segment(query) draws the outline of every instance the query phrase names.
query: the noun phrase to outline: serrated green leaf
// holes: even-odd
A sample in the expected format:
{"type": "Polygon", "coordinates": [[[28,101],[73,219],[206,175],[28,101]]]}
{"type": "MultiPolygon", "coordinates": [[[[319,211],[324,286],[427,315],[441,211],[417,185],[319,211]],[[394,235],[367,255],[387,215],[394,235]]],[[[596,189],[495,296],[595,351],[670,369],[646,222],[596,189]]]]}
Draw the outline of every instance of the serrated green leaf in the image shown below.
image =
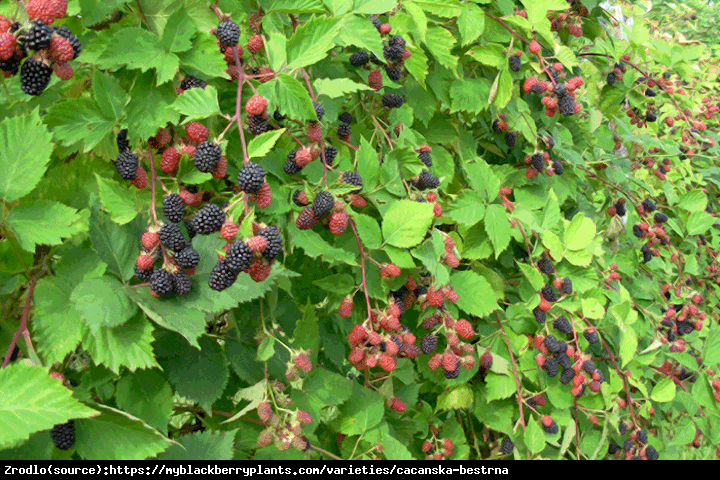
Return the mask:
{"type": "Polygon", "coordinates": [[[442,65],[452,70],[457,66],[458,58],[450,53],[452,50],[456,41],[452,34],[447,30],[438,26],[430,26],[427,31],[425,44],[435,59],[442,65]]]}
{"type": "Polygon", "coordinates": [[[391,11],[397,6],[397,0],[354,0],[353,12],[361,14],[379,14],[391,11]]]}
{"type": "Polygon", "coordinates": [[[634,330],[628,326],[623,332],[620,344],[620,356],[622,360],[622,367],[624,367],[635,358],[638,344],[638,339],[634,330]]]}
{"type": "Polygon", "coordinates": [[[305,86],[296,79],[285,74],[280,74],[273,81],[275,84],[279,112],[297,120],[317,120],[316,114],[310,97],[305,86]]]}
{"type": "Polygon", "coordinates": [[[237,431],[220,432],[208,430],[203,432],[181,437],[178,442],[181,446],[173,445],[162,454],[158,459],[162,461],[185,460],[204,460],[208,461],[229,460],[233,460],[233,453],[234,437],[237,431]]]}
{"type": "Polygon", "coordinates": [[[508,247],[512,233],[507,214],[502,206],[496,204],[492,204],[487,207],[485,214],[484,221],[485,229],[490,239],[493,244],[496,258],[508,247]]]}
{"type": "Polygon", "coordinates": [[[716,218],[703,211],[696,211],[691,214],[687,222],[687,227],[688,235],[694,235],[706,233],[709,228],[714,225],[716,218]]]}
{"type": "Polygon", "coordinates": [[[301,25],[287,41],[287,60],[289,69],[296,69],[310,65],[325,58],[326,53],[334,44],[334,39],[340,28],[341,21],[333,18],[327,18],[317,17],[301,25]]]}
{"type": "Polygon", "coordinates": [[[369,216],[360,214],[352,211],[351,216],[355,224],[358,231],[358,234],[364,246],[369,249],[372,250],[380,248],[382,244],[382,236],[380,227],[377,221],[373,218],[369,216]]]}
{"type": "Polygon", "coordinates": [[[474,191],[468,189],[463,191],[454,201],[446,215],[461,224],[468,225],[474,225],[480,221],[485,213],[485,208],[483,200],[479,194],[474,191]]]}
{"type": "Polygon", "coordinates": [[[64,239],[80,232],[88,228],[81,223],[82,218],[76,210],[59,203],[45,200],[30,203],[21,204],[12,209],[6,218],[5,222],[12,231],[23,249],[27,251],[34,252],[36,244],[56,245],[61,244],[64,239]]]}
{"type": "Polygon", "coordinates": [[[487,401],[489,402],[493,400],[500,400],[511,396],[516,393],[516,386],[513,377],[506,375],[498,375],[491,373],[486,376],[487,392],[487,401]]]}
{"type": "Polygon", "coordinates": [[[186,9],[178,8],[172,13],[168,19],[163,32],[162,45],[167,52],[183,52],[192,48],[191,39],[196,32],[196,28],[186,9]]]}
{"type": "Polygon", "coordinates": [[[95,363],[104,365],[113,372],[119,373],[121,368],[126,367],[131,373],[139,369],[157,367],[152,346],[154,329],[151,323],[142,315],[137,315],[123,324],[114,328],[106,327],[100,327],[95,329],[85,328],[83,334],[83,346],[92,356],[95,363]]]}
{"type": "Polygon", "coordinates": [[[477,317],[482,317],[489,314],[498,306],[494,296],[492,288],[485,278],[471,271],[455,272],[451,277],[451,283],[460,297],[457,303],[458,308],[477,317]]]}
{"type": "Polygon", "coordinates": [[[168,423],[172,415],[173,393],[170,385],[156,369],[147,369],[125,374],[117,383],[116,397],[118,406],[127,412],[141,419],[165,435],[168,431],[168,423]]]}
{"type": "Polygon", "coordinates": [[[676,390],[675,383],[674,385],[673,381],[667,378],[663,378],[656,384],[652,391],[650,398],[655,401],[662,403],[666,403],[672,401],[675,396],[676,390]]]}
{"type": "Polygon", "coordinates": [[[101,176],[95,173],[99,191],[100,198],[104,208],[110,215],[111,219],[116,223],[123,225],[131,221],[138,215],[130,188],[115,181],[101,176]]]}
{"type": "Polygon", "coordinates": [[[107,276],[99,278],[89,279],[77,286],[70,297],[76,309],[85,322],[93,331],[97,331],[100,327],[115,327],[121,325],[133,316],[138,307],[128,299],[121,288],[122,284],[117,279],[107,276]]]}
{"type": "Polygon", "coordinates": [[[323,95],[333,98],[344,97],[344,96],[357,91],[361,91],[372,90],[369,86],[355,82],[347,78],[339,78],[335,79],[323,78],[314,81],[314,88],[316,89],[318,96],[323,95]]]}
{"type": "Polygon", "coordinates": [[[545,437],[544,433],[536,421],[530,421],[524,433],[524,440],[526,445],[532,454],[536,454],[542,451],[545,446],[545,437]]]}
{"type": "Polygon", "coordinates": [[[275,341],[275,337],[269,336],[263,339],[258,348],[256,359],[257,361],[264,362],[270,359],[275,353],[275,347],[274,349],[275,341]]]}
{"type": "Polygon", "coordinates": [[[54,137],[61,141],[65,145],[72,145],[80,141],[84,142],[84,151],[87,152],[93,149],[114,128],[115,120],[105,116],[96,102],[88,98],[82,98],[70,99],[57,103],[50,108],[45,118],[45,122],[53,132],[54,137]]]}
{"type": "Polygon", "coordinates": [[[93,76],[92,83],[93,92],[98,106],[103,115],[109,119],[120,119],[122,109],[128,100],[128,95],[122,88],[117,79],[112,76],[105,73],[100,70],[96,70],[93,76]]]}
{"type": "Polygon", "coordinates": [[[258,158],[263,157],[270,152],[286,129],[282,129],[266,132],[253,138],[247,146],[248,158],[258,158]]]}
{"type": "Polygon", "coordinates": [[[498,81],[497,92],[494,98],[494,104],[499,108],[504,108],[512,97],[513,89],[512,77],[510,73],[507,69],[503,69],[498,76],[498,81]]]}
{"type": "Polygon", "coordinates": [[[457,20],[458,28],[462,41],[463,46],[469,45],[482,35],[485,27],[485,14],[480,8],[475,5],[470,3],[463,4],[463,9],[457,20]]]}
{"type": "Polygon", "coordinates": [[[186,121],[191,121],[211,117],[220,113],[220,108],[218,103],[217,90],[212,86],[208,86],[204,88],[193,88],[186,91],[179,95],[171,107],[181,114],[186,116],[186,121]]]}
{"type": "Polygon", "coordinates": [[[431,224],[434,217],[432,205],[424,203],[420,203],[407,200],[401,200],[396,202],[385,212],[382,225],[383,236],[386,243],[398,247],[407,248],[412,247],[421,242],[431,224]]]}
{"type": "Polygon", "coordinates": [[[585,248],[591,243],[595,236],[596,232],[596,227],[592,220],[586,217],[581,213],[577,213],[569,225],[566,226],[564,238],[566,247],[571,250],[581,250],[585,248]]]}

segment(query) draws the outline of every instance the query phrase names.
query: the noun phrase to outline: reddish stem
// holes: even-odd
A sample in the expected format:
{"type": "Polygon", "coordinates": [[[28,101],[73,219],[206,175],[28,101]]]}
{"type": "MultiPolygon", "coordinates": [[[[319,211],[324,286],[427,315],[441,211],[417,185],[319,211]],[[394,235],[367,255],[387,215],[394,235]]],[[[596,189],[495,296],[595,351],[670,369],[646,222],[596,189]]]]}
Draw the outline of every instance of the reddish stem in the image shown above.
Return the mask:
{"type": "MultiPolygon", "coordinates": [[[[13,337],[7,351],[2,364],[2,368],[5,368],[9,362],[20,335],[24,333],[27,329],[27,323],[29,315],[30,307],[37,279],[37,277],[33,277],[29,288],[20,324],[13,337]]],[[[28,344],[29,349],[32,344],[28,344]]]]}
{"type": "Polygon", "coordinates": [[[512,348],[505,330],[497,312],[498,311],[494,311],[499,327],[501,331],[510,355],[512,367],[516,385],[517,393],[517,402],[519,406],[520,417],[523,430],[525,430],[526,426],[524,418],[523,407],[523,403],[521,385],[518,375],[513,353],[512,348]]]}
{"type": "Polygon", "coordinates": [[[155,225],[159,224],[156,211],[155,198],[155,190],[156,172],[155,172],[153,156],[151,147],[148,145],[148,150],[149,160],[151,175],[151,211],[152,215],[155,225]]]}
{"type": "Polygon", "coordinates": [[[365,262],[365,253],[363,248],[355,225],[353,220],[350,220],[350,224],[356,239],[357,243],[360,253],[361,257],[362,279],[362,285],[364,292],[368,311],[367,314],[367,319],[371,329],[372,328],[371,313],[371,306],[368,292],[367,291],[366,275],[365,262]]]}

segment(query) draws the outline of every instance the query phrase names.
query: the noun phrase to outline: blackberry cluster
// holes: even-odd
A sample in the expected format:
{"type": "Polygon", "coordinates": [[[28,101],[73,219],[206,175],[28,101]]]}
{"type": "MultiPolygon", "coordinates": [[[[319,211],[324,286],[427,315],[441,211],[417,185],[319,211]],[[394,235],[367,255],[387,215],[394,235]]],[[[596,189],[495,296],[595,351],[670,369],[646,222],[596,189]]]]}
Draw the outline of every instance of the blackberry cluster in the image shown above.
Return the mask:
{"type": "Polygon", "coordinates": [[[75,433],[74,420],[70,420],[69,422],[55,425],[50,432],[50,436],[53,443],[59,450],[68,450],[75,444],[75,433]]]}
{"type": "Polygon", "coordinates": [[[654,221],[658,223],[663,223],[667,222],[668,218],[669,217],[665,214],[661,212],[658,212],[654,214],[654,221]]]}
{"type": "Polygon", "coordinates": [[[283,244],[283,240],[280,232],[277,226],[271,226],[260,230],[257,234],[265,238],[267,242],[267,245],[264,251],[262,252],[264,257],[270,260],[274,259],[281,252],[283,244]]]}
{"type": "Polygon", "coordinates": [[[227,251],[224,262],[226,266],[221,269],[227,269],[231,272],[236,275],[247,270],[253,260],[253,255],[246,243],[240,240],[236,240],[227,251]]]}
{"type": "Polygon", "coordinates": [[[179,251],[174,255],[173,260],[180,268],[185,269],[191,269],[196,267],[199,263],[200,258],[198,252],[192,247],[189,246],[179,251]]]}
{"type": "Polygon", "coordinates": [[[385,107],[392,108],[400,108],[405,102],[405,97],[400,95],[392,94],[388,93],[382,96],[382,103],[385,107]]]}
{"type": "Polygon", "coordinates": [[[21,88],[26,94],[36,96],[41,94],[47,87],[50,81],[53,72],[51,68],[41,61],[33,59],[27,59],[20,69],[20,74],[21,88]]]}
{"type": "Polygon", "coordinates": [[[218,25],[216,35],[220,43],[228,47],[234,47],[238,45],[239,36],[240,32],[240,28],[238,24],[229,19],[223,21],[218,25]]]}
{"type": "Polygon", "coordinates": [[[554,302],[558,300],[557,294],[555,292],[552,287],[552,286],[546,284],[541,290],[541,292],[544,298],[550,302],[554,302]]]}
{"type": "Polygon", "coordinates": [[[171,293],[174,289],[174,279],[172,274],[162,268],[154,270],[150,279],[150,289],[157,295],[162,296],[171,293]]]}
{"type": "Polygon", "coordinates": [[[180,83],[180,88],[183,90],[188,90],[194,88],[200,88],[204,89],[208,84],[204,81],[191,75],[187,75],[180,83]]]}
{"type": "Polygon", "coordinates": [[[237,274],[232,271],[227,262],[223,261],[219,261],[213,268],[209,277],[208,284],[212,290],[222,291],[232,286],[237,279],[237,274]]]}
{"type": "Polygon", "coordinates": [[[315,216],[320,217],[330,212],[333,208],[334,204],[334,200],[333,195],[326,191],[322,191],[317,194],[313,203],[312,209],[315,216]]]}
{"type": "Polygon", "coordinates": [[[203,235],[207,235],[219,231],[225,221],[225,213],[220,206],[211,203],[199,210],[195,215],[193,219],[193,226],[196,232],[203,235]]]}
{"type": "Polygon", "coordinates": [[[571,279],[567,277],[563,278],[561,288],[562,292],[569,295],[573,293],[573,288],[571,279]]]}
{"type": "Polygon", "coordinates": [[[613,86],[616,80],[616,74],[613,72],[609,72],[606,78],[607,85],[613,86]]]}
{"type": "Polygon", "coordinates": [[[560,160],[555,159],[552,163],[553,172],[558,175],[562,175],[564,172],[564,167],[560,160]]]}
{"type": "Polygon", "coordinates": [[[135,178],[139,163],[138,157],[129,150],[122,150],[117,159],[115,164],[118,172],[124,180],[132,180],[135,178]]]}
{"type": "Polygon", "coordinates": [[[522,63],[522,62],[519,56],[514,55],[509,58],[508,63],[509,63],[509,67],[513,72],[517,72],[521,69],[522,63]]]}
{"type": "Polygon", "coordinates": [[[342,181],[359,188],[351,193],[355,194],[360,193],[363,187],[363,182],[361,177],[359,173],[353,171],[349,171],[344,173],[342,177],[342,181]]]}
{"type": "Polygon", "coordinates": [[[599,342],[599,338],[597,332],[593,330],[588,330],[583,331],[583,335],[590,345],[591,344],[595,344],[599,342]]]}
{"type": "Polygon", "coordinates": [[[338,151],[334,146],[330,145],[325,148],[324,152],[325,162],[326,162],[328,166],[332,166],[334,161],[338,154],[338,151]]]}
{"type": "Polygon", "coordinates": [[[363,66],[369,62],[370,58],[368,52],[360,50],[356,52],[351,55],[349,60],[351,65],[355,67],[359,67],[363,66]]]}
{"type": "Polygon", "coordinates": [[[208,141],[204,141],[197,144],[194,160],[194,164],[198,170],[204,173],[209,173],[219,164],[222,153],[221,147],[216,144],[208,141]]]}
{"type": "Polygon", "coordinates": [[[643,256],[643,262],[646,263],[652,260],[652,253],[647,245],[643,245],[641,248],[641,252],[643,256]]]}
{"type": "Polygon", "coordinates": [[[140,269],[137,265],[134,267],[134,271],[136,278],[137,278],[143,282],[149,282],[151,277],[154,270],[150,269],[148,270],[144,270],[140,269]]]}
{"type": "Polygon", "coordinates": [[[535,318],[536,321],[540,324],[544,324],[546,320],[546,312],[542,310],[538,307],[533,308],[533,314],[535,318]]]}
{"type": "Polygon", "coordinates": [[[173,193],[164,197],[162,202],[164,215],[167,220],[174,223],[178,223],[182,221],[185,213],[185,201],[177,194],[173,193]]]}
{"type": "Polygon", "coordinates": [[[300,190],[296,190],[293,194],[292,199],[294,204],[300,207],[303,207],[307,205],[307,197],[304,191],[300,190]],[[303,198],[300,198],[302,194],[303,198]]]}
{"type": "Polygon", "coordinates": [[[249,162],[239,170],[238,177],[238,184],[241,190],[247,193],[255,193],[262,186],[265,181],[265,169],[260,165],[253,162],[249,162]]]}
{"type": "Polygon", "coordinates": [[[37,51],[47,49],[50,45],[52,34],[52,29],[42,21],[36,20],[31,23],[31,27],[29,31],[25,36],[25,44],[29,49],[37,51]]]}
{"type": "Polygon", "coordinates": [[[160,242],[163,247],[174,252],[178,252],[182,250],[187,246],[187,242],[184,237],[180,228],[176,223],[166,222],[158,232],[160,238],[160,242]]]}
{"type": "Polygon", "coordinates": [[[438,189],[440,183],[438,178],[427,170],[423,170],[419,176],[416,183],[416,187],[421,190],[434,189],[438,189]]]}

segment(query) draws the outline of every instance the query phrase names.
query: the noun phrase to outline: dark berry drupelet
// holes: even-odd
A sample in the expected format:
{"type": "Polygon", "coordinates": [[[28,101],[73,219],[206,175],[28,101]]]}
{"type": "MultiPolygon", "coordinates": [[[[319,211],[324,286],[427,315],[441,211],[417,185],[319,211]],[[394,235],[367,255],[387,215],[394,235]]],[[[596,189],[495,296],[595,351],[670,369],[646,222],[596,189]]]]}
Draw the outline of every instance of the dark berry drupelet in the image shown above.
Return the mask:
{"type": "Polygon", "coordinates": [[[277,226],[270,226],[259,231],[257,235],[264,237],[268,243],[263,253],[264,257],[270,260],[275,259],[281,251],[283,246],[283,238],[277,226]]]}
{"type": "Polygon", "coordinates": [[[326,147],[324,151],[325,161],[327,165],[332,166],[333,163],[338,154],[338,151],[334,146],[330,145],[326,147]]]}
{"type": "Polygon", "coordinates": [[[417,182],[417,187],[421,190],[434,189],[438,188],[440,182],[438,178],[427,170],[423,170],[419,176],[417,182]]]}
{"type": "Polygon", "coordinates": [[[599,342],[599,338],[597,332],[593,331],[588,331],[586,330],[583,334],[586,340],[591,344],[595,344],[599,342]]]}
{"type": "Polygon", "coordinates": [[[512,148],[516,145],[517,135],[513,132],[507,132],[504,138],[505,142],[508,147],[512,148]]]}
{"type": "Polygon", "coordinates": [[[197,233],[204,235],[207,235],[219,231],[225,221],[225,213],[220,206],[211,203],[205,206],[196,213],[193,219],[193,225],[197,233]]]}
{"type": "Polygon", "coordinates": [[[667,222],[668,218],[669,217],[665,214],[661,212],[657,212],[656,214],[655,212],[654,218],[655,222],[659,223],[663,223],[667,222]]]}
{"type": "Polygon", "coordinates": [[[347,112],[343,112],[338,116],[338,120],[342,122],[350,124],[353,120],[352,114],[351,113],[346,111],[347,112]]]}
{"type": "Polygon", "coordinates": [[[382,103],[385,107],[392,108],[398,108],[402,106],[405,102],[405,98],[404,96],[388,93],[382,96],[382,103]]]}
{"type": "Polygon", "coordinates": [[[656,210],[657,207],[656,207],[655,203],[651,200],[646,198],[642,201],[642,205],[645,211],[650,213],[656,210]]]}
{"type": "Polygon", "coordinates": [[[185,202],[179,194],[172,193],[164,197],[162,202],[164,215],[167,220],[174,223],[178,223],[182,221],[185,213],[185,202]]]}
{"type": "Polygon", "coordinates": [[[418,157],[426,167],[430,168],[433,164],[430,152],[425,151],[421,151],[418,153],[418,157]]]}
{"type": "Polygon", "coordinates": [[[31,22],[31,27],[29,31],[25,36],[25,44],[29,49],[37,51],[47,49],[50,45],[52,34],[52,28],[39,20],[31,22]]]}
{"type": "Polygon", "coordinates": [[[561,316],[556,319],[553,323],[553,327],[558,330],[566,334],[572,334],[573,330],[571,325],[567,317],[561,316]]]}
{"type": "Polygon", "coordinates": [[[560,383],[565,384],[566,384],[570,383],[575,375],[575,374],[574,370],[570,368],[571,369],[564,369],[561,374],[559,379],[560,383]]]}
{"type": "Polygon", "coordinates": [[[216,167],[220,160],[222,153],[220,146],[211,142],[203,141],[197,145],[194,159],[194,163],[197,169],[202,172],[207,173],[211,172],[216,167]]]}
{"type": "Polygon", "coordinates": [[[129,150],[129,143],[127,139],[128,130],[127,129],[123,129],[118,133],[117,137],[117,141],[118,151],[121,152],[126,151],[124,150],[129,150]]]}
{"type": "Polygon", "coordinates": [[[294,204],[300,207],[304,207],[308,204],[300,200],[300,195],[304,194],[305,192],[301,190],[296,190],[293,194],[293,195],[292,199],[294,204]]]}
{"type": "Polygon", "coordinates": [[[543,273],[547,274],[551,274],[554,270],[553,266],[551,262],[548,258],[541,258],[537,263],[539,270],[543,273]]]}
{"type": "Polygon", "coordinates": [[[560,160],[553,160],[552,164],[553,172],[558,175],[562,175],[564,172],[564,167],[560,160]]]}
{"type": "Polygon", "coordinates": [[[618,451],[619,447],[619,445],[618,444],[614,442],[610,442],[609,445],[608,450],[608,454],[613,455],[618,451]]]}
{"type": "Polygon", "coordinates": [[[276,122],[282,122],[286,117],[280,113],[279,109],[276,109],[273,114],[273,117],[276,122]]]}
{"type": "Polygon", "coordinates": [[[404,48],[406,45],[406,41],[402,36],[398,35],[393,35],[388,41],[389,46],[404,48]]]}
{"type": "Polygon", "coordinates": [[[351,55],[349,60],[351,65],[355,67],[359,67],[364,65],[368,63],[370,59],[368,52],[360,50],[356,52],[351,55]]]}
{"type": "Polygon", "coordinates": [[[544,345],[550,352],[554,353],[558,353],[563,350],[561,343],[565,343],[557,340],[557,338],[553,335],[548,335],[544,340],[544,345]]]}
{"type": "Polygon", "coordinates": [[[543,171],[545,167],[545,161],[544,157],[542,153],[536,153],[532,155],[531,160],[531,164],[535,169],[539,171],[543,171]]]}
{"type": "Polygon", "coordinates": [[[323,116],[324,118],[325,110],[323,106],[323,105],[318,102],[314,101],[313,100],[313,105],[316,115],[318,121],[322,121],[323,116]]]}
{"type": "Polygon", "coordinates": [[[509,67],[513,72],[517,72],[521,69],[522,63],[521,59],[518,56],[514,55],[509,58],[508,63],[509,63],[509,67]]]}
{"type": "Polygon", "coordinates": [[[556,353],[555,359],[557,360],[558,364],[559,365],[565,369],[572,369],[573,365],[573,361],[567,355],[566,351],[562,351],[557,354],[556,353]]]}
{"type": "Polygon", "coordinates": [[[226,254],[224,262],[229,270],[234,273],[237,274],[246,270],[253,261],[253,255],[246,243],[241,240],[237,240],[231,245],[226,254]]]}
{"type": "Polygon", "coordinates": [[[238,24],[229,19],[221,22],[218,26],[216,35],[221,44],[229,47],[233,47],[237,46],[240,32],[240,28],[238,24]]]}
{"type": "Polygon", "coordinates": [[[559,96],[564,95],[567,93],[567,87],[566,85],[561,83],[557,83],[553,88],[553,93],[554,93],[559,96]]]}
{"type": "Polygon", "coordinates": [[[172,222],[168,222],[163,225],[158,233],[162,246],[167,249],[176,252],[183,250],[188,245],[178,225],[172,222]]]}
{"type": "Polygon", "coordinates": [[[174,276],[162,268],[154,270],[150,280],[150,288],[156,295],[164,295],[172,292],[174,288],[174,276]]]}
{"type": "Polygon", "coordinates": [[[288,155],[284,167],[284,172],[289,175],[293,175],[301,171],[302,167],[298,166],[295,160],[295,156],[297,152],[297,149],[293,149],[288,155]]]}
{"type": "Polygon", "coordinates": [[[501,450],[503,454],[509,454],[513,451],[514,447],[514,445],[512,441],[509,437],[505,436],[502,441],[501,444],[501,450]]]}
{"type": "Polygon", "coordinates": [[[314,200],[313,204],[312,209],[314,213],[317,217],[322,216],[330,212],[333,208],[334,204],[334,200],[333,195],[326,191],[322,191],[317,194],[314,200]]]}
{"type": "Polygon", "coordinates": [[[180,89],[186,90],[194,88],[203,88],[203,89],[207,86],[206,82],[200,79],[190,75],[187,75],[182,81],[180,85],[180,89]]]}
{"type": "Polygon", "coordinates": [[[648,436],[646,431],[643,429],[641,429],[637,432],[636,437],[638,441],[639,442],[643,444],[647,444],[648,440],[648,436]]]}
{"type": "Polygon", "coordinates": [[[572,116],[575,111],[575,101],[571,96],[567,95],[561,95],[558,101],[558,110],[565,116],[572,116]]]}
{"type": "Polygon", "coordinates": [[[75,444],[75,433],[74,420],[70,420],[69,422],[55,425],[50,432],[50,436],[55,447],[61,450],[68,450],[75,444]]]}
{"type": "Polygon", "coordinates": [[[152,269],[146,270],[142,270],[136,265],[134,268],[134,270],[136,278],[137,278],[143,282],[149,282],[152,275],[153,271],[152,269]]]}
{"type": "Polygon", "coordinates": [[[199,254],[193,247],[187,247],[176,253],[173,259],[176,264],[181,268],[186,269],[191,269],[197,267],[200,259],[199,254]]]}
{"type": "Polygon", "coordinates": [[[533,314],[536,320],[539,324],[544,324],[546,320],[546,313],[538,307],[533,308],[533,314]]]}
{"type": "Polygon", "coordinates": [[[70,43],[74,51],[73,59],[77,58],[81,52],[81,44],[77,36],[72,33],[68,27],[64,26],[59,27],[55,26],[53,30],[56,34],[68,40],[70,43]]]}
{"type": "Polygon", "coordinates": [[[139,163],[138,157],[128,150],[123,150],[118,157],[115,164],[118,172],[124,180],[132,180],[135,178],[139,163]]]}
{"type": "Polygon", "coordinates": [[[184,219],[184,224],[187,230],[189,238],[192,240],[197,234],[197,233],[193,225],[192,220],[188,219],[187,219],[185,221],[184,219]]]}
{"type": "Polygon", "coordinates": [[[181,271],[173,273],[174,291],[176,294],[181,296],[186,295],[191,292],[192,282],[190,277],[185,273],[181,271]]]}
{"type": "Polygon", "coordinates": [[[370,62],[378,66],[380,66],[384,65],[384,62],[377,57],[374,53],[370,52],[370,62]]]}
{"type": "Polygon", "coordinates": [[[9,74],[12,76],[17,74],[19,70],[22,59],[18,57],[14,56],[7,60],[0,61],[0,70],[9,74]]]}
{"type": "Polygon", "coordinates": [[[233,272],[225,261],[220,261],[213,268],[210,274],[208,284],[212,290],[222,291],[232,286],[237,279],[237,274],[233,272]]]}
{"type": "Polygon", "coordinates": [[[351,185],[358,187],[359,188],[351,193],[358,193],[362,190],[363,186],[363,182],[361,177],[359,173],[353,171],[349,171],[344,173],[342,177],[342,181],[351,185]]]}
{"type": "Polygon", "coordinates": [[[36,96],[41,94],[47,87],[50,82],[53,71],[49,66],[45,65],[42,61],[38,61],[33,59],[27,59],[22,65],[20,69],[20,74],[21,88],[26,94],[36,96]]]}
{"type": "Polygon", "coordinates": [[[658,94],[655,91],[649,88],[645,90],[645,96],[650,97],[654,97],[658,94]]]}
{"type": "Polygon", "coordinates": [[[657,119],[657,115],[651,112],[646,114],[646,121],[651,123],[656,121],[657,119]]]}
{"type": "Polygon", "coordinates": [[[460,367],[460,362],[457,362],[457,364],[453,372],[448,371],[443,368],[443,375],[448,379],[455,379],[459,377],[460,367]]]}
{"type": "Polygon", "coordinates": [[[263,167],[257,163],[253,162],[249,162],[239,170],[238,177],[238,184],[241,190],[247,193],[255,193],[262,186],[265,181],[265,171],[263,167]]]}
{"type": "Polygon", "coordinates": [[[428,332],[421,340],[421,349],[423,353],[428,354],[434,352],[436,348],[438,343],[438,337],[428,332]]]}
{"type": "Polygon", "coordinates": [[[382,24],[382,22],[374,15],[373,15],[369,17],[369,18],[376,29],[379,29],[382,24]]]}
{"type": "Polygon", "coordinates": [[[342,121],[339,125],[337,130],[338,136],[343,137],[348,137],[351,135],[352,131],[350,124],[342,121]]]}
{"type": "Polygon", "coordinates": [[[254,135],[258,135],[271,130],[271,128],[267,121],[263,116],[259,115],[248,115],[248,132],[254,135]]]}

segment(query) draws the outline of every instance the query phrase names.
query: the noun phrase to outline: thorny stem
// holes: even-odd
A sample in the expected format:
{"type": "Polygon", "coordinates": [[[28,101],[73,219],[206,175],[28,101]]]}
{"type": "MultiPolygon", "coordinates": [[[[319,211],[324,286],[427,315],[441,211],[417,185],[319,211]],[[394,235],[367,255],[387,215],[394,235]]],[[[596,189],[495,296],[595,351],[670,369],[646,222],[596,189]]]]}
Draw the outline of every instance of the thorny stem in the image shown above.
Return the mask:
{"type": "MultiPolygon", "coordinates": [[[[30,307],[37,279],[37,275],[31,279],[31,281],[22,315],[20,324],[13,337],[7,351],[2,364],[2,368],[4,368],[8,365],[14,349],[21,334],[23,334],[27,329],[27,323],[29,315],[30,307]]],[[[28,346],[32,351],[32,346],[29,341],[29,337],[26,338],[28,346]]]]}
{"type": "Polygon", "coordinates": [[[501,331],[507,347],[511,358],[511,362],[515,379],[516,386],[517,392],[517,402],[519,406],[520,416],[521,423],[524,431],[526,427],[523,410],[523,402],[522,395],[521,386],[517,372],[517,368],[515,363],[514,356],[511,345],[506,332],[498,314],[497,311],[494,311],[500,330],[501,331]]]}
{"type": "Polygon", "coordinates": [[[575,167],[587,173],[591,177],[620,192],[631,200],[637,203],[640,200],[631,193],[628,193],[623,189],[603,179],[599,176],[593,172],[585,168],[580,166],[575,167]]]}
{"type": "Polygon", "coordinates": [[[380,129],[388,143],[389,146],[392,151],[393,149],[393,143],[391,139],[386,131],[380,124],[375,116],[376,115],[371,115],[371,117],[377,128],[380,129]]]}
{"type": "Polygon", "coordinates": [[[153,157],[152,150],[150,146],[148,146],[148,150],[149,160],[151,175],[151,211],[155,225],[159,224],[156,211],[155,200],[155,186],[156,176],[153,157]]]}
{"type": "Polygon", "coordinates": [[[238,84],[236,98],[236,108],[235,117],[240,135],[244,164],[247,164],[249,161],[244,133],[242,126],[241,106],[242,88],[245,82],[244,72],[241,67],[238,55],[236,49],[232,48],[235,65],[238,71],[238,84]]]}
{"type": "MultiPolygon", "coordinates": [[[[327,174],[328,166],[325,158],[324,151],[324,142],[321,141],[319,146],[321,154],[321,158],[323,165],[323,183],[326,189],[328,188],[327,181],[327,174]]],[[[314,93],[310,82],[309,77],[304,67],[302,67],[301,71],[305,79],[307,88],[313,102],[316,102],[316,98],[314,93]]]]}
{"type": "Polygon", "coordinates": [[[362,285],[364,292],[368,311],[367,316],[368,323],[371,329],[373,329],[371,318],[371,306],[369,296],[367,289],[366,277],[365,260],[365,253],[354,222],[351,218],[350,223],[351,227],[355,236],[360,253],[361,258],[362,278],[362,285]]]}
{"type": "Polygon", "coordinates": [[[302,67],[301,70],[302,73],[306,82],[307,87],[312,100],[314,103],[316,100],[316,98],[313,92],[313,90],[307,73],[304,67],[302,67]]]}
{"type": "Polygon", "coordinates": [[[329,457],[336,460],[345,460],[340,457],[329,452],[321,448],[314,445],[310,444],[309,448],[329,457]]]}

